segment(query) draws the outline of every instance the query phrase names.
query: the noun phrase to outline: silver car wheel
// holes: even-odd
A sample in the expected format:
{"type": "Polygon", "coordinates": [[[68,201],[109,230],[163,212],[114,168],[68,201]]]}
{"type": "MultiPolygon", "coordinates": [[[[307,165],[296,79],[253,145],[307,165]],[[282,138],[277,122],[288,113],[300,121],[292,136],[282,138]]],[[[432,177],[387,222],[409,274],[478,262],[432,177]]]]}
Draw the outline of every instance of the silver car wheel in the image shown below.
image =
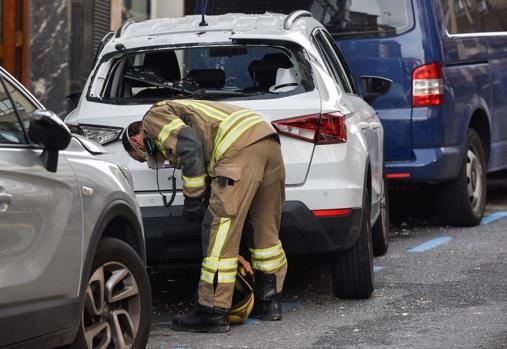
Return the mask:
{"type": "Polygon", "coordinates": [[[481,163],[479,159],[474,152],[474,148],[470,147],[467,153],[466,168],[467,184],[467,188],[468,196],[470,200],[472,211],[477,212],[481,204],[481,200],[483,189],[484,191],[482,179],[483,171],[481,163]]]}
{"type": "Polygon", "coordinates": [[[82,327],[84,338],[89,349],[102,349],[111,348],[126,349],[131,348],[135,340],[139,327],[141,306],[141,302],[137,283],[131,271],[121,263],[115,262],[107,262],[95,270],[89,280],[85,298],[85,303],[82,316],[82,327]]]}

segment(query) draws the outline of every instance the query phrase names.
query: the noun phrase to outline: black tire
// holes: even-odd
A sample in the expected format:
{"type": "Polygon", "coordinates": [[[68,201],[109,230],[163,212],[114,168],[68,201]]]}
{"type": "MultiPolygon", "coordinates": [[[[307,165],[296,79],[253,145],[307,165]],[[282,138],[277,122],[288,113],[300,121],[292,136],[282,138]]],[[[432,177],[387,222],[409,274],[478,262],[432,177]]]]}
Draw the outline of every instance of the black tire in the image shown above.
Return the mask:
{"type": "Polygon", "coordinates": [[[486,201],[486,161],[483,148],[482,143],[478,134],[475,130],[469,129],[467,133],[467,140],[465,144],[465,151],[460,172],[457,179],[448,183],[442,184],[438,196],[437,206],[439,217],[441,223],[456,226],[473,226],[479,224],[484,212],[486,201]]]}
{"type": "Polygon", "coordinates": [[[85,333],[87,333],[89,338],[93,338],[92,348],[98,347],[102,340],[110,339],[110,343],[106,348],[120,348],[116,342],[119,338],[131,344],[133,349],[140,349],[145,348],[149,335],[152,311],[150,286],[148,277],[144,264],[136,252],[127,244],[117,239],[109,238],[104,238],[100,243],[95,255],[85,294],[85,300],[81,314],[81,321],[79,331],[72,348],[81,349],[91,349],[87,343],[85,333]],[[99,315],[91,314],[89,299],[93,299],[94,304],[103,304],[99,315]],[[92,326],[107,326],[95,336],[90,335],[92,326]],[[117,319],[119,332],[114,330],[114,319],[117,319]],[[106,288],[110,282],[111,297],[109,296],[106,288]],[[87,291],[92,293],[93,297],[86,297],[87,291]],[[130,331],[131,335],[128,330],[137,327],[136,331],[130,331]],[[126,275],[116,279],[115,275],[126,275]],[[97,298],[104,293],[104,299],[97,298]],[[134,326],[128,326],[129,321],[134,326]],[[121,331],[121,335],[117,334],[121,331]]]}
{"type": "Polygon", "coordinates": [[[389,243],[389,198],[387,184],[387,180],[384,178],[382,183],[383,187],[382,189],[383,195],[380,202],[380,215],[375,223],[372,228],[372,234],[373,256],[379,256],[384,255],[387,251],[389,243]]]}
{"type": "Polygon", "coordinates": [[[369,192],[366,186],[365,187],[363,198],[363,205],[362,224],[359,238],[355,245],[349,250],[342,251],[336,254],[331,264],[333,291],[336,297],[348,299],[367,299],[373,293],[374,284],[372,242],[372,238],[370,218],[370,199],[369,192]]]}

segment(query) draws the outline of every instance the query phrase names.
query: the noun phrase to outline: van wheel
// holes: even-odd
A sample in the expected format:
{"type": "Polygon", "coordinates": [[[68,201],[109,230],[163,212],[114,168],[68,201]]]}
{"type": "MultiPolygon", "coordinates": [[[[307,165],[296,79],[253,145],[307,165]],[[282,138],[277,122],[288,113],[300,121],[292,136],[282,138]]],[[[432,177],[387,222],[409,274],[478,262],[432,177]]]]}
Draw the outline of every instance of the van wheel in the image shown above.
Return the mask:
{"type": "Polygon", "coordinates": [[[439,194],[437,206],[441,223],[457,226],[471,226],[479,224],[484,212],[486,201],[486,164],[484,152],[480,138],[475,130],[469,129],[467,134],[467,138],[464,158],[458,178],[452,182],[443,184],[439,194]]]}
{"type": "Polygon", "coordinates": [[[376,256],[380,256],[385,254],[388,248],[389,240],[389,201],[387,183],[385,177],[382,182],[383,188],[382,187],[383,196],[380,201],[380,214],[372,229],[373,255],[376,256]]]}
{"type": "Polygon", "coordinates": [[[372,294],[374,281],[373,270],[372,237],[370,218],[370,196],[367,188],[365,185],[363,201],[363,209],[361,229],[359,238],[355,245],[350,249],[337,253],[331,264],[333,293],[339,298],[356,299],[366,299],[372,294]]]}
{"type": "Polygon", "coordinates": [[[79,332],[72,347],[82,349],[115,348],[128,348],[139,349],[145,347],[148,339],[151,321],[151,293],[147,275],[143,263],[135,251],[127,244],[117,239],[105,238],[101,242],[96,252],[86,290],[79,332]]]}

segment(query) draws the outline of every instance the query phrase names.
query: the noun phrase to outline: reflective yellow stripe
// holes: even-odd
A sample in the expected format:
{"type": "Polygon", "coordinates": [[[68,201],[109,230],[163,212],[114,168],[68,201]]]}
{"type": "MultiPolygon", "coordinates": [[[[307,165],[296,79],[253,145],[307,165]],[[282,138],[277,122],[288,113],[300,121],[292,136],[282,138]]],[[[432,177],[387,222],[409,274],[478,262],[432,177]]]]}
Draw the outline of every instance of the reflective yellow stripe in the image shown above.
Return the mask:
{"type": "Polygon", "coordinates": [[[242,121],[231,130],[223,139],[218,145],[215,145],[216,148],[215,153],[216,153],[214,159],[215,163],[219,161],[225,152],[235,140],[241,136],[248,129],[256,124],[264,121],[264,119],[257,115],[248,118],[242,121]]]}
{"type": "Polygon", "coordinates": [[[221,270],[232,269],[237,269],[238,259],[236,258],[226,258],[218,260],[216,258],[212,257],[206,257],[203,261],[202,266],[203,266],[211,270],[216,271],[219,269],[221,270]]]}
{"type": "Polygon", "coordinates": [[[284,253],[283,255],[278,258],[274,260],[265,262],[261,261],[252,261],[252,268],[257,270],[264,271],[270,271],[281,268],[285,263],[286,265],[286,258],[284,253]]]}
{"type": "Polygon", "coordinates": [[[209,116],[218,120],[222,120],[226,119],[228,115],[225,113],[215,108],[213,108],[207,105],[195,101],[173,100],[173,102],[179,103],[184,105],[193,107],[198,110],[209,116]]]}
{"type": "Polygon", "coordinates": [[[279,243],[271,247],[263,249],[250,249],[252,259],[266,259],[274,257],[280,254],[283,250],[281,243],[280,241],[279,243]]]}
{"type": "Polygon", "coordinates": [[[162,153],[165,157],[166,155],[166,150],[164,146],[164,144],[167,139],[172,131],[181,127],[185,126],[185,123],[180,119],[175,119],[165,126],[162,129],[159,133],[157,137],[156,144],[158,148],[162,153]]]}
{"type": "Polygon", "coordinates": [[[245,109],[233,113],[225,120],[221,123],[220,122],[219,128],[216,135],[214,144],[219,144],[222,139],[222,138],[235,121],[242,117],[246,115],[253,114],[252,110],[245,109]]]}
{"type": "Polygon", "coordinates": [[[210,175],[212,174],[211,172],[217,160],[215,160],[217,150],[219,145],[223,139],[223,138],[234,124],[238,120],[247,116],[257,115],[248,109],[244,109],[237,112],[233,113],[225,120],[220,124],[216,135],[214,144],[215,144],[211,158],[209,169],[210,175]]]}
{"type": "Polygon", "coordinates": [[[184,187],[189,188],[200,188],[205,186],[205,175],[201,175],[203,176],[191,177],[182,176],[183,184],[184,182],[184,187]]]}
{"type": "Polygon", "coordinates": [[[231,224],[231,220],[230,218],[226,218],[220,217],[220,221],[215,240],[214,246],[212,250],[211,257],[219,258],[222,249],[224,244],[231,224]]]}
{"type": "Polygon", "coordinates": [[[219,271],[218,274],[218,283],[234,283],[236,279],[236,271],[232,272],[225,272],[219,271]]]}
{"type": "Polygon", "coordinates": [[[209,272],[205,270],[201,270],[201,274],[200,279],[201,281],[206,282],[213,285],[214,277],[214,273],[209,272]]]}

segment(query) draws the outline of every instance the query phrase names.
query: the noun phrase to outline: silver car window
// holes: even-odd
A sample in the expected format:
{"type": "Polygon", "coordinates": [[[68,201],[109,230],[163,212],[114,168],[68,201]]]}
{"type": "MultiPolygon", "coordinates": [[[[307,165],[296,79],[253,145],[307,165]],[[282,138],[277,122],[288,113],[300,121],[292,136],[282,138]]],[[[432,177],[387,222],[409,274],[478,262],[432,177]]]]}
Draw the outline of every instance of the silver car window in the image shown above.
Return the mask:
{"type": "Polygon", "coordinates": [[[12,102],[4,86],[5,81],[3,79],[0,85],[0,144],[26,144],[27,142],[24,131],[12,102]]]}
{"type": "Polygon", "coordinates": [[[14,86],[8,81],[4,79],[5,86],[7,89],[12,101],[16,107],[17,113],[26,131],[28,129],[32,114],[37,108],[25,95],[23,95],[21,91],[14,86]]]}

